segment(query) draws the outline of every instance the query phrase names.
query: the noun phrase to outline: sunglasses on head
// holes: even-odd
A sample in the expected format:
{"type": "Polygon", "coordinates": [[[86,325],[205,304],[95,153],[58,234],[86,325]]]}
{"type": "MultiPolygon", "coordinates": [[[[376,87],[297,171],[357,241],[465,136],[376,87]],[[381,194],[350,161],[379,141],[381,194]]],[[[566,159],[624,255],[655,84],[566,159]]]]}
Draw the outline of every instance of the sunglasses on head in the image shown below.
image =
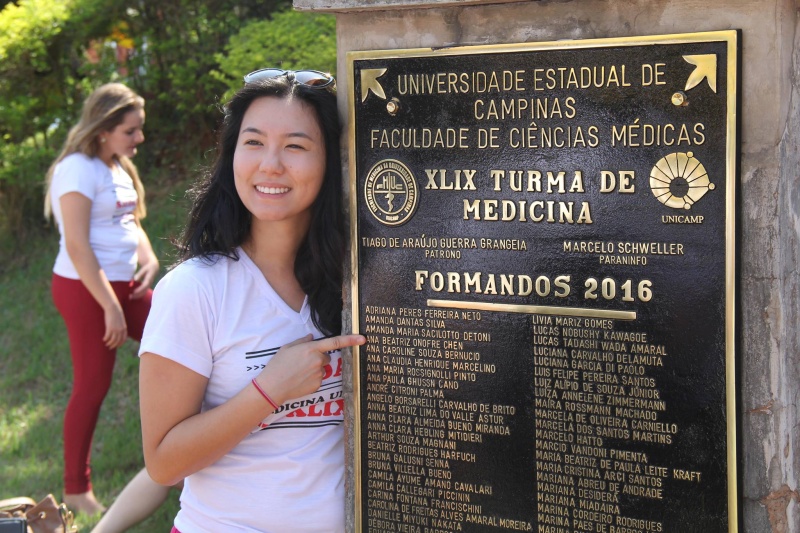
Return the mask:
{"type": "Polygon", "coordinates": [[[314,70],[297,70],[297,71],[274,68],[264,68],[252,72],[244,76],[245,85],[261,80],[269,79],[286,76],[292,81],[313,88],[322,88],[331,90],[335,90],[336,85],[335,78],[329,74],[314,70]]]}

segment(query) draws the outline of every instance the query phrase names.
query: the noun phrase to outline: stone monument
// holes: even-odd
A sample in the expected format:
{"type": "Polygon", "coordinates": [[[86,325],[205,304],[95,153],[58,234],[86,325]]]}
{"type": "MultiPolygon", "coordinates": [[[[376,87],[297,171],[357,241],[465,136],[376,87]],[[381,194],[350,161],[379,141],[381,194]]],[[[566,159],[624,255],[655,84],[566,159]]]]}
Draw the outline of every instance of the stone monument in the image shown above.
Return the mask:
{"type": "Polygon", "coordinates": [[[349,123],[347,169],[352,217],[350,323],[370,340],[351,362],[348,403],[349,531],[490,531],[495,530],[633,532],[800,531],[797,482],[798,302],[798,108],[797,5],[791,2],[570,2],[294,0],[295,7],[337,13],[340,103],[349,123]]]}

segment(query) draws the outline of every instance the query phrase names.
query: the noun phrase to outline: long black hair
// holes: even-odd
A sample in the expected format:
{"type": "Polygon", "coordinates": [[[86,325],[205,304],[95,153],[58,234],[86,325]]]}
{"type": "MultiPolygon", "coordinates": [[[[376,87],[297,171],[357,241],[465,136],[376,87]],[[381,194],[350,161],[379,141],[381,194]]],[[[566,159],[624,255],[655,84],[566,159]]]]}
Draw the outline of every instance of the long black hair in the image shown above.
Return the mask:
{"type": "Polygon", "coordinates": [[[324,334],[337,334],[341,331],[342,293],[342,277],[345,248],[340,149],[340,125],[335,94],[326,89],[310,87],[294,82],[287,75],[248,83],[235,94],[225,107],[225,114],[219,134],[216,160],[197,185],[190,191],[194,200],[180,244],[180,257],[182,261],[197,257],[213,262],[221,255],[238,260],[236,248],[245,243],[250,234],[252,216],[240,199],[234,183],[233,160],[243,117],[251,104],[260,97],[298,98],[313,109],[324,137],[326,158],[324,179],[319,193],[312,206],[310,228],[297,253],[294,268],[295,275],[308,298],[313,322],[324,334]]]}

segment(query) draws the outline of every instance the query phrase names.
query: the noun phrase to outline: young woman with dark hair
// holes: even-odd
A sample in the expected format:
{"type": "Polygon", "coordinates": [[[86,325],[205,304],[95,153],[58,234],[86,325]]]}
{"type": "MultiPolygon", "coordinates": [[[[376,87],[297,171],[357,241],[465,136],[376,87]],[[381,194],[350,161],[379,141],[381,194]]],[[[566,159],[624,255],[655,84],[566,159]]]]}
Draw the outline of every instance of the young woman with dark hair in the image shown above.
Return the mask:
{"type": "Polygon", "coordinates": [[[267,95],[287,99],[300,99],[316,113],[324,140],[325,172],[319,192],[311,207],[308,231],[300,245],[294,266],[297,279],[308,296],[310,307],[316,311],[312,318],[321,329],[328,334],[340,331],[342,306],[341,287],[345,245],[341,189],[342,185],[339,143],[339,120],[333,92],[298,84],[286,83],[287,77],[273,79],[260,85],[253,83],[244,86],[228,105],[220,136],[219,153],[211,173],[194,191],[196,198],[183,239],[182,260],[198,257],[214,261],[216,255],[226,255],[237,260],[237,248],[249,239],[252,223],[251,214],[239,196],[234,181],[234,156],[243,118],[253,100],[267,95]]]}
{"type": "Polygon", "coordinates": [[[194,203],[182,241],[182,261],[158,284],[142,343],[140,383],[144,452],[148,471],[155,481],[170,485],[186,478],[174,531],[183,533],[256,531],[273,532],[344,532],[344,469],[341,349],[366,342],[362,335],[340,335],[342,303],[342,265],[345,253],[341,199],[340,132],[333,78],[320,72],[265,69],[245,76],[245,84],[226,106],[215,164],[195,192],[194,203]]]}

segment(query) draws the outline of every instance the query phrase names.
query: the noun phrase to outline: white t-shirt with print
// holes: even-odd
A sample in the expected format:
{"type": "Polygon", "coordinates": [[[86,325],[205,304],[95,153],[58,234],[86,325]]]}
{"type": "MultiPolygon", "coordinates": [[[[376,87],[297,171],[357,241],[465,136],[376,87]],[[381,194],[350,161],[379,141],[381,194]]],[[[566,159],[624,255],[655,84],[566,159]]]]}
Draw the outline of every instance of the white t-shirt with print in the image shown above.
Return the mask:
{"type": "MultiPolygon", "coordinates": [[[[230,533],[249,532],[292,533],[332,533],[344,531],[344,477],[342,363],[340,352],[333,352],[320,390],[308,396],[289,400],[219,461],[186,478],[175,526],[183,533],[230,533]]],[[[200,259],[189,260],[177,266],[157,284],[139,353],[150,352],[175,361],[209,379],[202,408],[205,412],[224,403],[250,384],[281,346],[311,333],[315,339],[323,336],[313,324],[307,301],[297,313],[280,298],[248,256],[238,248],[239,261],[221,256],[211,265],[200,259]]]]}
{"type": "Polygon", "coordinates": [[[101,267],[110,281],[131,281],[137,265],[137,249],[139,242],[139,230],[133,213],[139,199],[131,178],[118,164],[113,172],[100,158],[91,158],[81,153],[72,153],[56,164],[50,188],[52,210],[61,234],[58,254],[53,270],[56,275],[72,279],[80,279],[66,248],[60,197],[68,193],[78,192],[92,201],[90,217],[90,245],[101,267]]]}

